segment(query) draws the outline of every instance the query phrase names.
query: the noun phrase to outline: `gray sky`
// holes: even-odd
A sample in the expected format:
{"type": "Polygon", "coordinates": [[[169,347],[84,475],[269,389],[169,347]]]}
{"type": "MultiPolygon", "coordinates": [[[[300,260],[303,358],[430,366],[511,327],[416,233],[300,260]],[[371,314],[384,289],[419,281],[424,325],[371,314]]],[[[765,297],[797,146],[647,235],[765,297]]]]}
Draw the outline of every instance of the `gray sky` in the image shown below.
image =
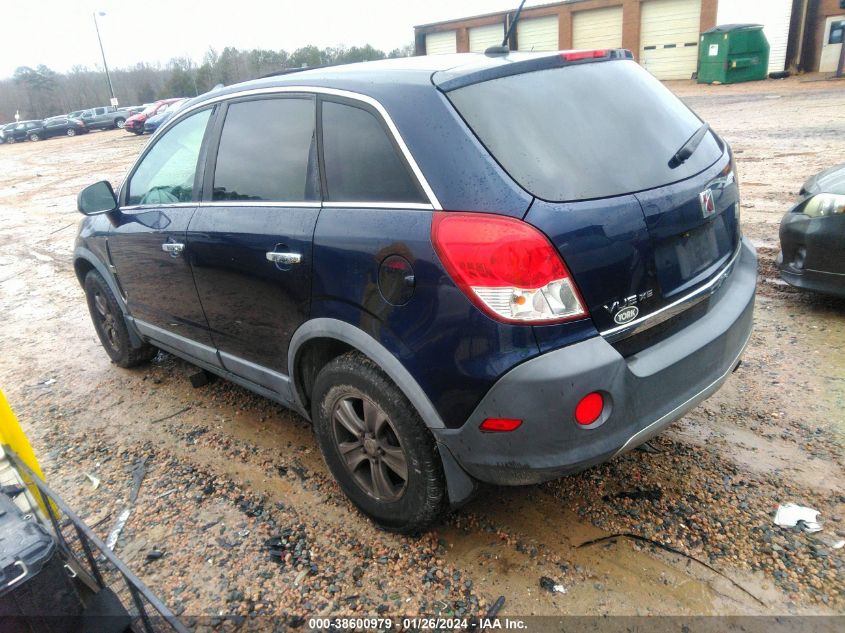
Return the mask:
{"type": "MultiPolygon", "coordinates": [[[[65,71],[76,65],[93,67],[102,65],[92,19],[92,10],[106,11],[107,16],[98,18],[109,67],[124,67],[139,62],[164,63],[173,57],[187,55],[199,61],[209,46],[221,49],[228,44],[241,48],[295,49],[308,44],[325,46],[370,44],[387,51],[413,42],[413,26],[445,19],[515,8],[519,0],[326,0],[194,0],[4,0],[2,15],[6,27],[0,37],[0,77],[9,77],[17,67],[44,64],[57,71],[65,71]]],[[[546,3],[550,0],[529,1],[527,6],[546,3]]]]}

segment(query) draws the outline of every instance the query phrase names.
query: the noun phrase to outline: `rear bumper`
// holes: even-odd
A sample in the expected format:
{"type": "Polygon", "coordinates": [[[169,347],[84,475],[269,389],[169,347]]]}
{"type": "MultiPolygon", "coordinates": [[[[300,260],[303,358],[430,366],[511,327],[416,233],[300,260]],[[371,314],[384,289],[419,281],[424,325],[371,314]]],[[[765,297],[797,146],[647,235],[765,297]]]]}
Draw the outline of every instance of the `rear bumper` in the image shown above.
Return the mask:
{"type": "Polygon", "coordinates": [[[602,336],[544,354],[520,365],[500,378],[460,429],[434,429],[438,442],[448,449],[466,471],[479,480],[504,486],[537,483],[582,470],[640,445],[716,391],[735,368],[751,335],[758,260],[751,244],[744,240],[735,268],[711,297],[707,314],[674,335],[633,356],[624,359],[602,336]],[[579,426],[574,419],[575,406],[582,397],[595,390],[603,393],[606,405],[600,420],[588,427],[579,426]],[[523,425],[511,433],[484,433],[479,430],[480,423],[487,417],[522,418],[523,425]]]}

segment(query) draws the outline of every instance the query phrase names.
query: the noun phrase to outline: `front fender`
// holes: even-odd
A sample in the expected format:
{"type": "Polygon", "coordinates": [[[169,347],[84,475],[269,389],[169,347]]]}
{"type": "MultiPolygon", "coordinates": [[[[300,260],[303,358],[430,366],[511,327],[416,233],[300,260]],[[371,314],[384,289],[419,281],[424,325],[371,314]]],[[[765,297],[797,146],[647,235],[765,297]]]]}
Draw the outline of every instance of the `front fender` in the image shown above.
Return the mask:
{"type": "MultiPolygon", "coordinates": [[[[74,251],[74,267],[76,272],[79,261],[84,261],[99,273],[106,282],[115,297],[124,317],[125,322],[130,336],[130,340],[133,347],[140,347],[144,342],[142,338],[136,329],[131,319],[125,318],[130,315],[128,309],[115,278],[108,265],[103,262],[90,250],[83,246],[77,246],[74,251]]],[[[81,285],[84,285],[84,277],[77,276],[81,285]]]]}

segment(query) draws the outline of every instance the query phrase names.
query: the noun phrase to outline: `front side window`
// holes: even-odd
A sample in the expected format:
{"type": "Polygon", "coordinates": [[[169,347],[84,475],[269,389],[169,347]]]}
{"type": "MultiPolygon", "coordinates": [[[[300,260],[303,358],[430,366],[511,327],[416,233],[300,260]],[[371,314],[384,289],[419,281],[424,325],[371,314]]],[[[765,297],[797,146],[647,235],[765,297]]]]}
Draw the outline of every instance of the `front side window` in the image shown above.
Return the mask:
{"type": "Polygon", "coordinates": [[[265,201],[288,202],[318,199],[315,164],[316,156],[315,113],[314,99],[307,98],[272,98],[233,103],[228,106],[218,151],[213,186],[213,201],[265,201]]]}
{"type": "Polygon", "coordinates": [[[212,109],[207,109],[192,115],[177,123],[164,134],[147,153],[132,175],[129,183],[127,199],[127,205],[171,204],[192,201],[194,197],[194,184],[199,153],[212,109]]]}
{"type": "Polygon", "coordinates": [[[407,202],[412,203],[427,202],[415,181],[378,118],[368,110],[350,105],[327,101],[322,106],[323,146],[327,195],[327,200],[335,201],[407,202]]]}

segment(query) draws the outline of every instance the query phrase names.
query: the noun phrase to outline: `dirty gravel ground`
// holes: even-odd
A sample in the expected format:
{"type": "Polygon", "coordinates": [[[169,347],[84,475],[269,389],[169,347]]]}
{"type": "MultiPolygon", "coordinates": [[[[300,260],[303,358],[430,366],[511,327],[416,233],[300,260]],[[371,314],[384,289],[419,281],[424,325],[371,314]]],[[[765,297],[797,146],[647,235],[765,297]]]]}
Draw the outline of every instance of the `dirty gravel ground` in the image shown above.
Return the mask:
{"type": "Polygon", "coordinates": [[[48,481],[104,538],[129,500],[132,466],[145,458],[147,474],[116,551],[165,602],[183,616],[268,614],[293,627],[318,614],[481,614],[502,594],[502,615],[626,614],[842,614],[845,609],[845,553],[803,533],[773,526],[772,517],[778,503],[794,501],[821,510],[826,537],[845,536],[845,302],[799,292],[779,283],[774,266],[779,220],[805,178],[845,157],[845,83],[786,81],[702,88],[685,81],[669,85],[733,144],[742,184],[744,231],[757,245],[761,261],[755,331],[743,363],[722,390],[655,439],[652,452],[635,451],[579,475],[540,486],[514,489],[489,488],[432,532],[417,539],[382,533],[356,512],[329,477],[307,424],[295,415],[222,379],[193,390],[187,363],[162,353],[144,369],[124,370],[111,366],[95,335],[70,261],[77,216],[74,196],[85,185],[103,178],[118,183],[145,141],[120,131],[0,147],[0,383],[40,456],[48,481]],[[636,534],[696,558],[700,563],[646,541],[623,537],[578,547],[587,541],[618,533],[636,534]],[[538,582],[543,575],[566,587],[567,594],[545,592],[538,582]],[[270,557],[264,541],[279,536],[278,557],[270,557]],[[152,549],[164,554],[155,561],[145,559],[152,549]],[[102,481],[95,490],[85,473],[102,481]]]}

